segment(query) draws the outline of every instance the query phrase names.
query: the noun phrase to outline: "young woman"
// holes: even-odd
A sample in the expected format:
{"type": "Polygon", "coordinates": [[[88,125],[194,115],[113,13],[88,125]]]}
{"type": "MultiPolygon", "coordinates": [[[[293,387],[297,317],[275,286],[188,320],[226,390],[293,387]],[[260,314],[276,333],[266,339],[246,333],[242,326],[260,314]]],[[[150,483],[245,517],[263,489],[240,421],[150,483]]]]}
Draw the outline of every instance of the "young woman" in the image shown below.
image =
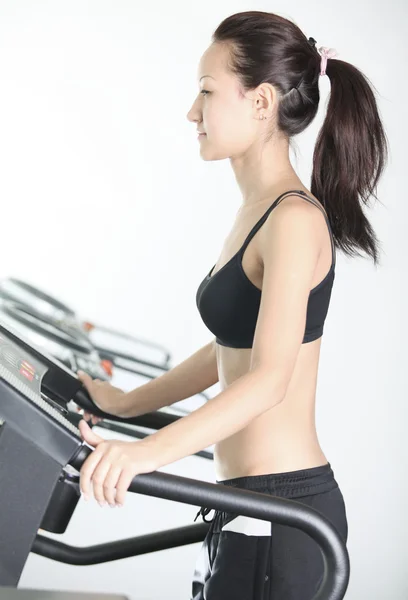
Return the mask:
{"type": "MultiPolygon", "coordinates": [[[[242,195],[242,202],[216,265],[205,276],[197,291],[197,309],[215,339],[166,374],[126,394],[108,384],[80,376],[96,403],[106,411],[127,416],[139,415],[185,399],[219,382],[223,391],[183,419],[138,442],[103,441],[82,420],[80,429],[85,440],[97,448],[81,468],[81,489],[86,496],[92,485],[95,497],[100,503],[122,504],[131,479],[138,473],[149,472],[215,444],[214,464],[218,483],[292,499],[317,509],[332,522],[346,542],[348,530],[344,500],[331,466],[317,439],[314,417],[316,386],[322,336],[335,275],[335,245],[351,255],[362,249],[378,263],[378,241],[361,207],[374,193],[386,160],[387,142],[372,89],[363,73],[349,63],[336,59],[334,50],[320,47],[293,23],[275,14],[255,11],[235,14],[221,22],[199,64],[199,92],[187,116],[197,126],[201,157],[205,160],[229,159],[242,195]],[[290,141],[313,121],[319,106],[319,76],[327,74],[332,84],[326,117],[314,150],[311,192],[302,184],[289,160],[290,141]]],[[[299,530],[216,510],[193,576],[192,596],[194,600],[303,600],[313,597],[323,575],[322,555],[312,539],[299,530]]],[[[204,520],[208,509],[201,509],[204,520]]]]}

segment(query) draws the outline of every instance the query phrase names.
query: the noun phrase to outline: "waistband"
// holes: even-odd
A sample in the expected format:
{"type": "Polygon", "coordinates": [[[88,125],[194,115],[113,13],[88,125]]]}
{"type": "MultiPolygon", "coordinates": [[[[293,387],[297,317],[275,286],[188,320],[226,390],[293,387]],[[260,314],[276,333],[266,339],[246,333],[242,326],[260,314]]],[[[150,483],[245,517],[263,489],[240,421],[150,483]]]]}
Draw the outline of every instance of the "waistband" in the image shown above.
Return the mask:
{"type": "Polygon", "coordinates": [[[283,497],[292,498],[324,492],[333,489],[338,485],[335,479],[331,465],[329,462],[324,465],[300,470],[293,471],[242,477],[218,481],[217,484],[257,491],[283,497]]]}
{"type": "MultiPolygon", "coordinates": [[[[245,489],[279,497],[292,499],[327,492],[339,487],[329,461],[327,464],[305,469],[293,471],[241,477],[217,481],[216,484],[245,489]]],[[[211,512],[211,508],[202,507],[196,515],[195,521],[200,514],[205,522],[210,522],[204,518],[211,512]]],[[[215,511],[216,514],[220,511],[215,511]]]]}

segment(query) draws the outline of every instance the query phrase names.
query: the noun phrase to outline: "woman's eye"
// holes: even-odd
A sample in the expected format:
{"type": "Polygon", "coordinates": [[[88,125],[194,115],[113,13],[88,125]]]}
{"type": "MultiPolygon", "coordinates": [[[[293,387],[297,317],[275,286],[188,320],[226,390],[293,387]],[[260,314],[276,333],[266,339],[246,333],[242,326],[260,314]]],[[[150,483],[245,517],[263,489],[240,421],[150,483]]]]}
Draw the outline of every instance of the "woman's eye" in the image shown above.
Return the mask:
{"type": "Polygon", "coordinates": [[[204,95],[209,94],[210,92],[206,90],[202,89],[200,93],[204,95]]]}

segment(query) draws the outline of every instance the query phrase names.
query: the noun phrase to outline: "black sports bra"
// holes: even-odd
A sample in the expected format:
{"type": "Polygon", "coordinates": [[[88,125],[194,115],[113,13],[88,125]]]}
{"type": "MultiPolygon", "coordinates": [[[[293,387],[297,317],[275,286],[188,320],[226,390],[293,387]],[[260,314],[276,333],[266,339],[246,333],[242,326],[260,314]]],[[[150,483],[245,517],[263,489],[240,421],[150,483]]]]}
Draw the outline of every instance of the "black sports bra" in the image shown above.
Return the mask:
{"type": "Polygon", "coordinates": [[[328,310],[335,273],[335,248],[332,231],[326,213],[316,201],[300,190],[286,191],[277,198],[251,230],[240,249],[221,269],[211,276],[216,264],[198,287],[196,298],[197,307],[202,318],[207,327],[216,337],[216,342],[221,345],[234,348],[252,348],[254,335],[259,311],[262,291],[250,281],[243,270],[242,259],[244,252],[250,241],[266,220],[269,214],[287,194],[299,195],[319,208],[324,214],[331,238],[332,250],[332,263],[330,269],[322,281],[310,291],[308,302],[305,333],[302,343],[310,342],[322,336],[325,320],[328,310]]]}

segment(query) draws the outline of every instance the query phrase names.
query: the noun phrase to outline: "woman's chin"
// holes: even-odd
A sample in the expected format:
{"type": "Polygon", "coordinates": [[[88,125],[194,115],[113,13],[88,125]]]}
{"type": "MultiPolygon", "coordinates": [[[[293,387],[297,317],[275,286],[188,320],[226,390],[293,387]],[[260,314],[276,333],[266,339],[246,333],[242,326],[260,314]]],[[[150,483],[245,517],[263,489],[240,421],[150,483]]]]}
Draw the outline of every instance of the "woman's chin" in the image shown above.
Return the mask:
{"type": "Polygon", "coordinates": [[[214,161],[223,160],[230,157],[228,154],[221,154],[219,151],[217,154],[216,150],[208,148],[204,148],[201,144],[200,150],[200,154],[201,158],[205,161],[214,161]]]}

